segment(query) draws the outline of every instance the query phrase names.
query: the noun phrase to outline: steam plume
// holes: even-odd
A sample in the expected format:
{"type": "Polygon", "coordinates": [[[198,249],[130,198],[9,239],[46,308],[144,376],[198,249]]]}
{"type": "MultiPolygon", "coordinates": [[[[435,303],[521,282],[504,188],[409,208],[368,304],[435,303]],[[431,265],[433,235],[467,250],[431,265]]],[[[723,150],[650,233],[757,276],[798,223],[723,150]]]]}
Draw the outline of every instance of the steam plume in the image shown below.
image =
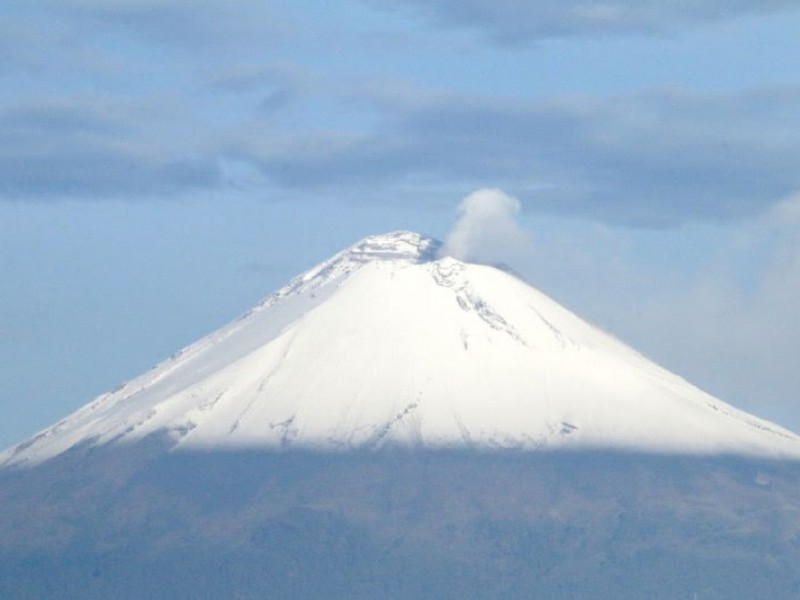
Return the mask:
{"type": "Polygon", "coordinates": [[[471,262],[496,263],[510,263],[528,248],[528,238],[515,220],[521,209],[520,200],[499,189],[488,188],[478,190],[465,197],[459,205],[459,217],[447,237],[440,254],[471,262]]]}

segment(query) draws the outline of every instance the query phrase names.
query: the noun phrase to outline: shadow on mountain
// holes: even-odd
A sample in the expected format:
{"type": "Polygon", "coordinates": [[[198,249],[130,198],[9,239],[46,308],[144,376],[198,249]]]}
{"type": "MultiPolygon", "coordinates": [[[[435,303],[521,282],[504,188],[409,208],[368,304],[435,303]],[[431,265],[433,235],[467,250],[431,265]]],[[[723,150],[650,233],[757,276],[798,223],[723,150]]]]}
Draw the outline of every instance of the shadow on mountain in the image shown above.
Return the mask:
{"type": "Polygon", "coordinates": [[[394,451],[342,453],[286,452],[163,452],[162,442],[151,438],[137,447],[81,447],[35,468],[0,471],[0,597],[5,598],[786,598],[800,598],[800,464],[728,457],[679,457],[604,452],[536,453],[457,451],[394,451]]]}

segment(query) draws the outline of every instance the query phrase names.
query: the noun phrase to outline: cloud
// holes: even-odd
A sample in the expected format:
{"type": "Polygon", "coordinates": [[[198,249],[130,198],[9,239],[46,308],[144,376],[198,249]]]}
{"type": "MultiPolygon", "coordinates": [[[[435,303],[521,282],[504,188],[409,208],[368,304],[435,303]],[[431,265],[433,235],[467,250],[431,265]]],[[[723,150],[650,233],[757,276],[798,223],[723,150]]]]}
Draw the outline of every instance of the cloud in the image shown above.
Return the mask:
{"type": "Polygon", "coordinates": [[[219,166],[232,161],[259,170],[268,186],[301,196],[326,192],[340,196],[372,197],[376,185],[388,190],[378,202],[426,202],[427,191],[434,186],[450,195],[488,184],[511,191],[527,209],[639,226],[661,227],[696,221],[730,221],[758,215],[799,187],[800,179],[800,87],[782,86],[712,94],[677,88],[663,88],[616,96],[565,96],[527,100],[429,92],[394,94],[391,102],[373,89],[327,88],[319,81],[309,83],[282,66],[245,67],[227,77],[205,76],[203,103],[186,104],[188,98],[78,95],[0,101],[0,195],[21,198],[54,197],[62,193],[92,197],[173,194],[189,190],[215,190],[226,184],[219,166]],[[329,109],[337,101],[337,114],[351,115],[336,124],[305,120],[322,102],[329,109]],[[193,112],[229,102],[225,120],[193,112]],[[403,195],[390,190],[405,186],[403,195]]]}
{"type": "MultiPolygon", "coordinates": [[[[322,74],[308,53],[338,42],[363,50],[358,33],[339,24],[300,27],[297,38],[288,35],[294,25],[263,10],[263,3],[244,0],[233,10],[228,5],[177,0],[31,0],[22,16],[0,24],[0,32],[17,32],[0,40],[0,59],[7,84],[0,98],[0,195],[36,199],[63,193],[86,197],[168,195],[190,190],[217,190],[226,183],[219,167],[236,163],[260,175],[248,190],[280,189],[281,194],[296,197],[328,193],[337,197],[375,197],[375,185],[384,190],[374,202],[428,202],[430,188],[440,189],[446,198],[482,186],[494,186],[514,192],[527,210],[580,215],[604,221],[658,227],[700,220],[738,219],[760,213],[798,187],[800,155],[800,88],[789,86],[713,94],[666,88],[611,96],[509,97],[450,93],[371,77],[380,60],[349,63],[322,74]],[[103,98],[86,90],[111,89],[115,96],[103,98]],[[280,61],[281,56],[296,56],[300,66],[280,61]]],[[[542,3],[474,3],[465,1],[463,11],[543,11],[542,3]]],[[[738,2],[720,13],[746,12],[756,5],[738,2]]],[[[548,9],[557,14],[583,6],[563,3],[548,9]]],[[[640,10],[667,10],[664,3],[645,2],[640,10]]],[[[623,12],[640,5],[610,4],[623,12]]],[[[304,14],[285,8],[278,17],[304,14]]],[[[758,5],[779,9],[783,3],[758,5]]]]}
{"type": "Polygon", "coordinates": [[[800,321],[797,310],[797,299],[800,295],[800,228],[796,222],[777,229],[772,225],[762,228],[763,220],[744,228],[745,241],[732,250],[730,243],[709,266],[702,278],[685,288],[651,298],[643,305],[637,319],[638,335],[650,337],[652,347],[680,372],[721,397],[756,412],[767,410],[779,421],[793,414],[794,422],[785,424],[800,431],[800,421],[797,417],[800,400],[792,390],[800,389],[800,366],[797,343],[800,338],[800,321]],[[738,280],[743,275],[730,270],[732,265],[753,260],[753,255],[759,255],[763,264],[757,272],[745,274],[745,282],[738,280]]]}
{"type": "Polygon", "coordinates": [[[773,203],[797,187],[800,170],[800,88],[787,86],[722,94],[700,93],[682,89],[659,89],[631,95],[602,97],[565,97],[531,101],[453,95],[419,99],[389,109],[372,132],[312,131],[278,139],[265,137],[256,124],[231,142],[231,153],[260,167],[276,184],[298,188],[354,188],[402,180],[424,183],[449,181],[467,185],[487,181],[515,192],[527,206],[550,212],[579,214],[608,221],[651,226],[673,225],[691,220],[730,220],[762,213],[773,203]]]}
{"type": "Polygon", "coordinates": [[[800,203],[793,195],[758,218],[725,226],[692,225],[668,232],[642,234],[633,229],[565,219],[536,219],[536,246],[526,262],[516,266],[528,280],[585,318],[603,327],[652,359],[721,399],[800,431],[800,398],[795,391],[800,389],[799,317],[797,307],[800,283],[800,203]]]}
{"type": "Polygon", "coordinates": [[[800,192],[789,196],[777,203],[769,212],[765,217],[763,222],[771,229],[776,229],[781,230],[796,226],[800,229],[800,192]]]}
{"type": "MultiPolygon", "coordinates": [[[[102,49],[83,37],[74,22],[68,19],[59,19],[48,13],[40,14],[32,1],[16,8],[20,13],[14,17],[0,15],[0,72],[6,81],[15,76],[32,77],[40,83],[50,77],[58,77],[63,84],[65,74],[77,75],[81,74],[108,75],[109,65],[102,49]]],[[[6,85],[5,93],[24,87],[15,82],[17,87],[10,83],[6,85]]]]}
{"type": "Polygon", "coordinates": [[[212,91],[226,93],[246,93],[266,89],[297,89],[305,86],[306,75],[295,66],[287,63],[250,63],[227,64],[211,75],[206,83],[206,87],[212,91]]]}
{"type": "Polygon", "coordinates": [[[579,35],[590,36],[638,33],[651,34],[663,34],[687,27],[726,20],[749,14],[765,14],[798,7],[793,0],[741,0],[733,2],[722,0],[698,0],[691,2],[667,2],[660,0],[610,0],[600,3],[590,0],[565,0],[561,2],[549,2],[541,0],[497,0],[490,2],[483,0],[367,0],[373,5],[417,12],[435,22],[485,31],[494,40],[504,43],[516,43],[579,35]]]}
{"type": "Polygon", "coordinates": [[[277,45],[285,42],[284,33],[292,27],[256,0],[243,0],[235,5],[177,0],[33,0],[0,17],[0,70],[5,84],[0,92],[0,199],[43,200],[58,198],[166,198],[190,192],[219,190],[226,183],[224,169],[226,161],[225,131],[240,125],[246,113],[272,117],[292,106],[303,93],[301,76],[289,64],[264,60],[277,45]]]}
{"type": "Polygon", "coordinates": [[[254,47],[265,47],[281,36],[290,34],[292,27],[261,2],[254,0],[239,0],[233,4],[221,2],[197,2],[190,0],[39,0],[39,4],[52,11],[57,18],[68,20],[83,28],[112,27],[119,33],[128,32],[131,39],[154,43],[169,47],[187,48],[204,56],[214,53],[237,53],[249,51],[254,47]]]}
{"type": "Polygon", "coordinates": [[[464,198],[459,207],[459,217],[447,237],[440,253],[443,256],[451,256],[459,260],[488,263],[511,263],[524,252],[528,244],[527,236],[515,221],[522,207],[519,200],[498,189],[478,189],[464,198]]]}
{"type": "Polygon", "coordinates": [[[186,146],[160,138],[157,125],[164,115],[151,115],[151,108],[112,98],[90,97],[22,102],[0,106],[0,196],[13,199],[59,197],[115,198],[137,196],[170,195],[184,191],[218,186],[221,178],[218,162],[214,156],[198,152],[191,139],[185,140],[186,146]]]}

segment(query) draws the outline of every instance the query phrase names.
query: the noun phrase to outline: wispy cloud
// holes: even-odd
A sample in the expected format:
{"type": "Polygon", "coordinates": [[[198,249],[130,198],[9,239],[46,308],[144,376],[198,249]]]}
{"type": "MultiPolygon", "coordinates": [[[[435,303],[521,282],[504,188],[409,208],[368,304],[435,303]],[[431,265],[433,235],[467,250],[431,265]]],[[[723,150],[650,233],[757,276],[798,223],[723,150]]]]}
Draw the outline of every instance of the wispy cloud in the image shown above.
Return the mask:
{"type": "Polygon", "coordinates": [[[764,217],[741,228],[738,240],[721,251],[719,258],[711,262],[703,277],[685,288],[675,288],[654,296],[644,303],[635,323],[629,324],[633,334],[650,340],[650,345],[669,364],[691,379],[705,384],[710,391],[752,410],[769,409],[775,416],[794,414],[792,426],[800,427],[796,414],[800,400],[791,390],[800,389],[800,365],[796,343],[800,336],[797,301],[800,296],[800,223],[783,221],[779,226],[773,210],[764,217]],[[729,269],[732,264],[745,264],[752,254],[761,254],[765,266],[743,283],[729,269]]]}
{"type": "MultiPolygon", "coordinates": [[[[264,177],[258,183],[298,196],[330,191],[337,196],[372,196],[375,202],[426,202],[430,188],[443,189],[448,197],[492,185],[513,192],[527,210],[580,215],[610,222],[662,226],[697,220],[728,220],[759,214],[800,186],[800,88],[790,85],[711,94],[677,87],[621,94],[484,96],[458,91],[444,81],[441,91],[403,78],[327,75],[309,55],[318,56],[320,44],[307,29],[295,46],[284,46],[295,26],[284,11],[277,15],[255,0],[241,0],[233,11],[226,5],[185,0],[32,0],[14,20],[0,21],[0,47],[0,63],[8,82],[0,96],[0,198],[171,196],[193,190],[217,190],[226,184],[222,167],[235,163],[264,177]],[[400,187],[410,191],[394,196],[389,191],[400,187]],[[387,193],[373,193],[377,184],[387,193]]],[[[514,24],[541,29],[542,34],[593,32],[610,18],[635,29],[648,20],[658,30],[675,24],[723,19],[751,12],[786,10],[790,2],[611,3],[567,3],[373,0],[433,12],[449,22],[479,22],[499,33],[514,24]]]]}
{"type": "Polygon", "coordinates": [[[563,219],[552,220],[528,219],[537,243],[520,270],[532,282],[586,318],[603,326],[654,360],[725,401],[800,430],[799,408],[800,360],[796,345],[800,335],[797,299],[800,295],[800,203],[795,195],[779,203],[760,217],[726,226],[693,225],[663,234],[563,219]]]}
{"type": "Polygon", "coordinates": [[[239,137],[234,153],[259,165],[277,184],[293,187],[355,186],[410,178],[420,181],[490,182],[516,192],[526,205],[554,212],[581,214],[607,220],[659,226],[697,219],[731,219],[760,213],[799,186],[800,156],[800,88],[787,87],[708,95],[680,89],[664,89],[618,97],[563,97],[529,102],[453,95],[411,102],[390,112],[372,132],[310,132],[267,143],[255,127],[239,137]]]}
{"type": "Polygon", "coordinates": [[[792,0],[744,0],[733,2],[722,0],[699,0],[692,2],[683,2],[651,0],[611,0],[600,3],[589,0],[567,0],[560,2],[550,2],[539,0],[497,0],[490,2],[483,0],[368,0],[370,4],[418,12],[434,22],[472,28],[486,32],[492,39],[505,43],[517,43],[558,37],[612,35],[632,33],[661,34],[689,27],[730,19],[749,14],[764,14],[798,7],[792,0]]]}
{"type": "Polygon", "coordinates": [[[209,188],[218,185],[221,176],[217,160],[211,155],[202,153],[201,147],[192,147],[193,140],[189,136],[183,149],[166,141],[157,130],[163,115],[153,115],[150,111],[159,109],[108,97],[80,97],[55,100],[19,102],[0,106],[0,195],[9,198],[85,197],[96,198],[170,194],[190,189],[209,188]]]}
{"type": "Polygon", "coordinates": [[[211,52],[232,51],[237,52],[244,51],[254,43],[262,47],[281,35],[289,33],[292,27],[261,2],[254,0],[239,0],[233,5],[221,2],[195,2],[191,0],[114,0],[110,1],[92,0],[35,0],[37,4],[50,10],[55,15],[86,27],[101,25],[107,27],[111,26],[120,32],[127,32],[131,38],[170,47],[190,48],[205,55],[211,52]]]}

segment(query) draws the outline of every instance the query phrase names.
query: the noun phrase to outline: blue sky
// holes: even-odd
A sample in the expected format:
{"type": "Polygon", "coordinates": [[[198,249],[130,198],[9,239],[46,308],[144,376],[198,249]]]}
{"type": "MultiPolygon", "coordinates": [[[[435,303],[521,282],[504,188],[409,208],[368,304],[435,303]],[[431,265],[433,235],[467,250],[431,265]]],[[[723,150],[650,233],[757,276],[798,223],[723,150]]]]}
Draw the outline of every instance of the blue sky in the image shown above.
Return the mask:
{"type": "Polygon", "coordinates": [[[507,259],[535,285],[706,390],[741,407],[800,431],[800,321],[796,307],[800,280],[800,5],[786,1],[611,2],[482,0],[207,1],[165,0],[11,0],[0,5],[0,412],[0,447],[19,441],[242,312],[298,272],[367,234],[406,228],[445,238],[462,197],[480,187],[499,187],[519,198],[523,208],[517,220],[530,242],[507,259]]]}

